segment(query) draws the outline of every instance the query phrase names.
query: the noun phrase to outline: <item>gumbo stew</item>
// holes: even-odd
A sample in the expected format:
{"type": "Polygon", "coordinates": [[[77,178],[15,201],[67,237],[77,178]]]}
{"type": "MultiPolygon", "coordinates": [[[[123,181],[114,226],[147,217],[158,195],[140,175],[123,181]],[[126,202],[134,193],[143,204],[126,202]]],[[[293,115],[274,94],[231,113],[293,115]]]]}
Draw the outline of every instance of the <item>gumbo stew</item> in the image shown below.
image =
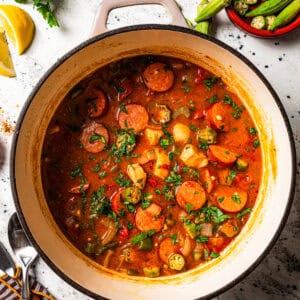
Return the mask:
{"type": "Polygon", "coordinates": [[[258,132],[250,116],[241,101],[221,79],[198,66],[173,58],[153,56],[144,56],[125,59],[105,66],[81,82],[67,95],[53,117],[44,142],[43,153],[43,184],[48,203],[55,220],[68,238],[74,245],[96,262],[110,269],[130,275],[151,277],[166,276],[189,270],[222,255],[222,250],[239,234],[250,215],[259,190],[262,162],[258,132]]]}

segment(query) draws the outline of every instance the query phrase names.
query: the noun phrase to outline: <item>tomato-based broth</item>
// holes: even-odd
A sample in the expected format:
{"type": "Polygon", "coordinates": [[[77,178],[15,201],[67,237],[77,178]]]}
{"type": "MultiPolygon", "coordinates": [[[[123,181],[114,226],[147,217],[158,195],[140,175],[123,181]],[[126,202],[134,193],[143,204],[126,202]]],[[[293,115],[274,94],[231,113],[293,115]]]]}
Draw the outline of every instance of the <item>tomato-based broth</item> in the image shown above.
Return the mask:
{"type": "Polygon", "coordinates": [[[259,136],[252,119],[240,100],[221,79],[198,66],[173,58],[153,56],[142,56],[123,60],[105,66],[78,84],[65,98],[52,119],[45,138],[43,150],[43,183],[47,201],[56,222],[71,242],[85,254],[98,263],[110,269],[130,275],[152,277],[171,275],[192,269],[221,255],[223,250],[240,232],[251,214],[259,189],[262,164],[259,136]]]}

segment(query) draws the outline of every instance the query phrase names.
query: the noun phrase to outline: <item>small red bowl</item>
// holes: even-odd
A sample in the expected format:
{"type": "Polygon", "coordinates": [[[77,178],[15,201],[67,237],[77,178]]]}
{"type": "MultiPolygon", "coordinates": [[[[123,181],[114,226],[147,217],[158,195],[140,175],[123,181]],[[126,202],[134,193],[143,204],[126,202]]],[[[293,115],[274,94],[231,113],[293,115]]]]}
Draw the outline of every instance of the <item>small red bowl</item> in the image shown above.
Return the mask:
{"type": "Polygon", "coordinates": [[[247,23],[246,18],[241,18],[233,8],[229,7],[230,8],[226,8],[226,12],[229,18],[233,24],[244,31],[245,31],[254,36],[264,38],[270,38],[280,36],[285,34],[295,29],[299,26],[300,26],[300,15],[295,18],[292,22],[281,28],[279,28],[273,31],[274,32],[267,30],[252,28],[248,22],[247,23]]]}

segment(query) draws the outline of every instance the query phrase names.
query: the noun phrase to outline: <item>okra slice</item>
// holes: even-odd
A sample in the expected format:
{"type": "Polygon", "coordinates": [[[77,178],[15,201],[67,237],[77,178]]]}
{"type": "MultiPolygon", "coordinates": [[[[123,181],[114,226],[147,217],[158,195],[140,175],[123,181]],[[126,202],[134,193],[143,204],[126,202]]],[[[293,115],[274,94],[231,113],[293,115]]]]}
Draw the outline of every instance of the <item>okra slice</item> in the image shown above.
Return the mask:
{"type": "Polygon", "coordinates": [[[253,18],[250,25],[251,25],[251,27],[258,29],[264,29],[266,26],[266,21],[264,16],[257,16],[253,18]]]}
{"type": "Polygon", "coordinates": [[[245,2],[241,0],[238,0],[234,2],[234,9],[240,16],[244,16],[248,10],[249,8],[249,7],[245,2]]]}
{"type": "Polygon", "coordinates": [[[257,0],[244,0],[244,2],[248,5],[253,5],[257,3],[259,1],[257,0]]]}
{"type": "Polygon", "coordinates": [[[276,18],[276,16],[274,15],[269,15],[271,16],[267,16],[265,17],[266,21],[266,28],[269,30],[271,30],[273,24],[276,18]]]}
{"type": "Polygon", "coordinates": [[[170,269],[180,271],[184,269],[185,265],[185,261],[184,257],[180,254],[175,253],[170,256],[168,260],[169,261],[169,265],[170,269]]]}
{"type": "Polygon", "coordinates": [[[144,267],[143,270],[145,276],[148,277],[152,278],[160,276],[160,269],[157,267],[144,267]]]}

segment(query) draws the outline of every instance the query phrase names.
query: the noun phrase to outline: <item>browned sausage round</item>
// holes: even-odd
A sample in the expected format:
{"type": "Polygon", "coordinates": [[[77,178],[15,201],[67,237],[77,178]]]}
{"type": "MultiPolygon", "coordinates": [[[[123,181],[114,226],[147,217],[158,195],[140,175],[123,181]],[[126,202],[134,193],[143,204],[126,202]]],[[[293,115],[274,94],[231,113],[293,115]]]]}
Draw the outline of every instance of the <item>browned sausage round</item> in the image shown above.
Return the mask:
{"type": "Polygon", "coordinates": [[[88,110],[89,116],[93,118],[101,116],[104,111],[106,108],[107,104],[107,100],[105,95],[102,90],[97,89],[93,89],[92,98],[88,103],[88,110]]]}
{"type": "Polygon", "coordinates": [[[143,78],[146,85],[150,90],[158,92],[162,92],[166,91],[172,87],[174,80],[174,74],[172,70],[165,64],[161,63],[153,63],[146,68],[143,73],[143,78]]]}
{"type": "Polygon", "coordinates": [[[101,124],[99,124],[95,122],[89,122],[84,128],[81,135],[80,140],[85,150],[92,153],[96,153],[101,152],[108,143],[109,139],[109,135],[107,129],[101,124]]]}
{"type": "Polygon", "coordinates": [[[136,134],[146,128],[149,118],[147,111],[143,106],[136,104],[129,104],[125,106],[125,110],[120,112],[118,116],[118,119],[120,127],[124,129],[133,129],[136,134]]]}

